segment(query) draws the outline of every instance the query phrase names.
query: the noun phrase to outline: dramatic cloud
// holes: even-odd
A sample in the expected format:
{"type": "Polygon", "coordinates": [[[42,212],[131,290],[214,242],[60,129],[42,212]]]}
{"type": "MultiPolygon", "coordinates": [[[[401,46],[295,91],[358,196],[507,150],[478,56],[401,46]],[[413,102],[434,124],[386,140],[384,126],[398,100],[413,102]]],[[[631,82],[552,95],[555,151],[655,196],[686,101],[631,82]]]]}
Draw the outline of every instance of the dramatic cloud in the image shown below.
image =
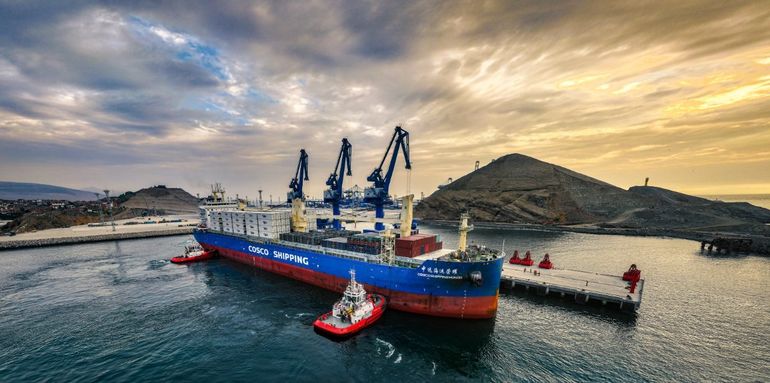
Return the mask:
{"type": "MultiPolygon", "coordinates": [[[[761,2],[544,2],[540,1],[396,2],[202,2],[184,1],[123,3],[0,1],[0,179],[54,183],[66,186],[135,189],[154,182],[177,185],[202,193],[209,182],[222,181],[232,192],[254,197],[260,187],[276,198],[284,195],[300,147],[311,154],[311,194],[318,196],[335,160],[341,137],[348,137],[354,145],[353,183],[361,184],[379,160],[396,123],[410,130],[413,163],[411,191],[429,193],[448,177],[456,178],[471,170],[477,159],[483,164],[506,153],[519,152],[569,167],[627,188],[649,176],[654,184],[695,193],[770,192],[770,19],[770,8],[761,2]]],[[[399,168],[392,193],[404,194],[408,175],[399,168]]]]}

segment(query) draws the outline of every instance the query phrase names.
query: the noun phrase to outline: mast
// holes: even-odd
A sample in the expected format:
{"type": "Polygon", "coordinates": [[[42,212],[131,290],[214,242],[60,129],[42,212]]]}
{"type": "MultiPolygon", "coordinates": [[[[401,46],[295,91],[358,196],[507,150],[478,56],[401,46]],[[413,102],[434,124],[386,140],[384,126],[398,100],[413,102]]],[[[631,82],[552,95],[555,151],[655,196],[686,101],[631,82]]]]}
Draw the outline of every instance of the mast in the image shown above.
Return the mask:
{"type": "Polygon", "coordinates": [[[467,247],[467,233],[473,229],[473,225],[467,225],[470,217],[468,213],[462,213],[461,218],[461,223],[459,227],[459,232],[458,251],[466,251],[467,247]]]}

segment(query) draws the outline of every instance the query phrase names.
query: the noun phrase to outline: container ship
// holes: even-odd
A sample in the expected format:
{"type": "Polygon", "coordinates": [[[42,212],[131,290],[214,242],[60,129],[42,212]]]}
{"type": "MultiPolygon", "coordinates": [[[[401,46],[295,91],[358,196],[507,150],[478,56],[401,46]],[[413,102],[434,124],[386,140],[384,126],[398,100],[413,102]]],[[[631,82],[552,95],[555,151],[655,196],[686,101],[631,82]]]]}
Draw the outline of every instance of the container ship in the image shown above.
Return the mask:
{"type": "Polygon", "coordinates": [[[228,203],[220,186],[212,189],[212,197],[200,208],[201,226],[195,230],[194,237],[205,250],[214,250],[223,257],[332,291],[343,292],[347,286],[349,271],[354,270],[358,280],[367,291],[385,296],[391,309],[434,316],[469,319],[492,318],[498,308],[498,292],[505,253],[499,250],[466,243],[467,234],[472,228],[466,215],[461,216],[459,245],[457,249],[444,249],[439,235],[419,233],[412,219],[412,194],[402,197],[399,218],[385,218],[384,206],[392,202],[388,190],[400,147],[404,155],[407,169],[411,168],[408,155],[408,133],[397,126],[382,162],[367,179],[375,184],[365,190],[365,201],[375,207],[374,218],[340,214],[339,203],[343,196],[342,183],[345,175],[350,175],[350,144],[345,138],[336,166],[327,183],[331,187],[324,194],[324,201],[331,204],[331,214],[308,213],[304,205],[303,183],[307,180],[308,154],[302,149],[295,176],[291,181],[287,201],[292,208],[265,209],[260,206],[250,207],[238,200],[234,203],[228,203]],[[344,230],[342,222],[374,222],[374,229],[367,232],[344,230]],[[383,176],[382,167],[389,154],[393,155],[383,176]]]}

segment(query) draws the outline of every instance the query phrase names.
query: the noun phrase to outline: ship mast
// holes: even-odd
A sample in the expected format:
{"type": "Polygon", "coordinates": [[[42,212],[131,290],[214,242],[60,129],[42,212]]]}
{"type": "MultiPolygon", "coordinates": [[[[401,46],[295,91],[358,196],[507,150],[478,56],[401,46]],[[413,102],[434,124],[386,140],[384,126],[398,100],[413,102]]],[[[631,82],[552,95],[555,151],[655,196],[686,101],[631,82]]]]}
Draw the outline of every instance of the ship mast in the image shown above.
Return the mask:
{"type": "Polygon", "coordinates": [[[401,215],[400,232],[401,238],[405,238],[410,236],[412,227],[413,215],[413,204],[414,196],[412,193],[402,197],[402,206],[401,215]]]}
{"type": "Polygon", "coordinates": [[[468,213],[462,213],[461,218],[461,224],[459,228],[459,234],[458,249],[462,252],[466,251],[467,247],[467,233],[473,229],[473,225],[468,225],[468,221],[470,217],[468,213]]]}

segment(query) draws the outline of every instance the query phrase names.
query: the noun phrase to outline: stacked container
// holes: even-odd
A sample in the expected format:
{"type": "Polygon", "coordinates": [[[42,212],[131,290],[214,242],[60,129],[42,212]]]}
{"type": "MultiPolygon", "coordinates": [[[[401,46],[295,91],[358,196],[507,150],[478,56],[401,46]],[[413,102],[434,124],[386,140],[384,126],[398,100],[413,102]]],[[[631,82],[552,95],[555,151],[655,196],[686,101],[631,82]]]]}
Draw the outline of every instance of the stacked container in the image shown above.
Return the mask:
{"type": "Polygon", "coordinates": [[[396,239],[396,255],[411,258],[441,249],[443,246],[442,242],[438,241],[436,235],[420,234],[416,234],[408,237],[396,239]]]}
{"type": "Polygon", "coordinates": [[[258,236],[264,238],[277,239],[281,234],[290,232],[290,211],[282,210],[277,210],[275,211],[264,211],[256,213],[258,231],[258,236]]]}
{"type": "Polygon", "coordinates": [[[246,235],[246,226],[245,222],[246,220],[246,216],[245,212],[241,211],[233,211],[231,213],[233,229],[234,234],[242,235],[246,235]]]}
{"type": "Polygon", "coordinates": [[[337,237],[342,237],[346,238],[354,234],[358,234],[360,232],[341,230],[331,230],[327,231],[294,232],[288,233],[280,234],[280,239],[285,241],[318,246],[323,244],[325,240],[337,237]]]}
{"type": "Polygon", "coordinates": [[[381,253],[383,237],[377,234],[364,233],[352,236],[353,237],[348,238],[348,250],[358,252],[370,254],[379,254],[381,253]]]}
{"type": "Polygon", "coordinates": [[[225,211],[223,212],[222,213],[222,231],[228,233],[233,233],[233,228],[232,211],[225,211]]]}
{"type": "Polygon", "coordinates": [[[336,249],[341,250],[348,250],[348,238],[344,237],[333,237],[335,238],[330,238],[322,241],[322,246],[324,247],[336,249]]]}
{"type": "Polygon", "coordinates": [[[258,228],[259,218],[257,213],[251,212],[247,212],[246,217],[246,234],[249,236],[255,236],[253,237],[259,236],[259,232],[258,228]]]}

